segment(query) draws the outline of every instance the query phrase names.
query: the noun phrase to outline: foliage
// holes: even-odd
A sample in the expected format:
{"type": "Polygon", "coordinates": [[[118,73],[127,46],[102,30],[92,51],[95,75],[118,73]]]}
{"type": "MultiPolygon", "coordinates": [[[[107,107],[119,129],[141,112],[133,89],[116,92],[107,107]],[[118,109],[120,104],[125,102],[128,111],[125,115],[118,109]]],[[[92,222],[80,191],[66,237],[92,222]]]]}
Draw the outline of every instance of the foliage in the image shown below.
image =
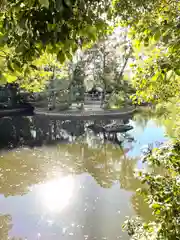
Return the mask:
{"type": "Polygon", "coordinates": [[[81,79],[87,91],[95,87],[100,87],[106,91],[107,93],[111,93],[113,90],[112,96],[110,96],[110,104],[108,100],[108,105],[117,105],[118,108],[121,104],[125,97],[125,92],[129,93],[132,91],[132,87],[130,85],[129,76],[127,76],[127,68],[129,60],[131,56],[132,51],[130,43],[127,39],[127,32],[121,28],[117,28],[112,34],[105,37],[96,42],[92,47],[83,51],[79,51],[79,57],[77,52],[76,56],[77,60],[71,62],[71,72],[72,86],[80,90],[78,86],[79,84],[77,80],[81,79]],[[122,101],[120,99],[123,93],[123,97],[122,101]]]}
{"type": "Polygon", "coordinates": [[[145,200],[153,211],[153,213],[155,216],[155,223],[144,223],[136,226],[132,225],[134,220],[127,222],[127,226],[129,230],[131,230],[132,239],[152,239],[152,233],[155,234],[154,239],[180,239],[180,216],[179,218],[180,206],[179,202],[180,200],[180,156],[180,142],[176,142],[172,143],[169,143],[162,146],[158,149],[152,151],[145,157],[145,161],[149,164],[158,167],[164,167],[164,173],[158,175],[153,172],[140,172],[139,177],[143,183],[146,187],[137,190],[145,197],[145,200]],[[150,238],[145,238],[147,234],[150,238]],[[143,233],[141,236],[142,230],[143,228],[143,233]]]}
{"type": "Polygon", "coordinates": [[[171,101],[159,104],[156,107],[156,112],[158,115],[161,114],[161,116],[158,120],[157,118],[157,122],[159,122],[165,126],[167,134],[172,138],[176,139],[180,139],[180,110],[179,99],[175,98],[174,97],[171,101]]]}
{"type": "MultiPolygon", "coordinates": [[[[135,61],[134,64],[134,85],[137,89],[137,94],[143,97],[145,101],[156,101],[164,100],[178,94],[180,89],[179,78],[179,36],[180,32],[179,23],[179,18],[180,2],[175,0],[169,1],[143,1],[137,0],[128,1],[113,0],[111,6],[111,1],[100,1],[94,0],[90,2],[82,0],[67,0],[63,1],[57,0],[24,0],[20,1],[14,0],[9,1],[5,0],[1,1],[0,32],[0,41],[3,48],[5,47],[11,50],[11,54],[7,55],[9,70],[16,69],[17,65],[21,68],[28,62],[40,57],[44,52],[56,54],[61,64],[67,59],[72,59],[73,55],[79,47],[93,46],[93,43],[108,34],[113,25],[111,20],[118,21],[125,26],[123,30],[124,32],[128,30],[130,34],[130,38],[134,40],[133,45],[135,61]]],[[[98,49],[103,51],[104,42],[98,44],[98,49]]],[[[105,80],[104,75],[101,79],[105,80]]]]}
{"type": "Polygon", "coordinates": [[[40,58],[34,60],[30,63],[29,63],[22,65],[21,64],[19,60],[13,59],[12,62],[9,59],[10,55],[14,52],[10,49],[6,47],[7,48],[2,48],[3,53],[4,54],[0,56],[1,83],[6,83],[6,82],[10,83],[14,82],[18,83],[21,87],[26,89],[27,90],[39,91],[43,89],[49,80],[49,79],[53,77],[54,74],[53,69],[58,70],[58,74],[56,74],[56,77],[61,77],[62,75],[65,76],[65,72],[64,71],[66,67],[66,66],[59,63],[55,54],[50,54],[46,52],[40,56],[40,58]]]}
{"type": "Polygon", "coordinates": [[[109,35],[100,40],[95,44],[89,50],[85,52],[85,58],[88,63],[88,75],[86,79],[87,82],[93,79],[94,85],[99,85],[104,87],[106,91],[115,90],[121,89],[122,83],[128,62],[132,54],[131,45],[127,38],[127,31],[122,28],[116,28],[111,35],[109,35]]]}
{"type": "MultiPolygon", "coordinates": [[[[113,54],[116,54],[117,47],[119,49],[118,38],[114,43],[114,39],[107,37],[112,31],[113,23],[107,21],[107,13],[111,6],[111,1],[100,2],[96,0],[92,2],[81,0],[76,1],[70,0],[63,1],[55,0],[38,0],[28,1],[30,0],[16,1],[5,1],[1,2],[1,7],[2,13],[0,17],[0,44],[3,52],[5,47],[8,51],[4,57],[6,64],[6,69],[11,72],[4,74],[4,67],[0,69],[4,80],[7,81],[19,81],[21,78],[22,87],[26,86],[29,90],[35,88],[36,91],[43,86],[47,72],[42,72],[40,68],[36,69],[36,58],[41,66],[42,55],[51,56],[46,58],[50,63],[50,59],[56,57],[62,65],[67,59],[72,60],[74,55],[79,48],[83,49],[88,46],[93,46],[92,50],[94,50],[93,42],[97,42],[96,47],[96,56],[93,61],[98,58],[101,51],[101,61],[103,72],[98,71],[98,76],[106,85],[110,85],[109,81],[111,78],[109,71],[116,73],[116,79],[121,79],[123,71],[118,70],[118,60],[112,61],[113,54]],[[110,76],[107,81],[105,75],[110,76]],[[110,51],[109,46],[114,51],[110,51]],[[101,41],[98,39],[106,39],[101,41]],[[107,59],[111,58],[111,62],[107,59]],[[111,55],[110,57],[106,55],[111,55]]],[[[129,49],[127,39],[123,37],[121,42],[121,56],[124,62],[122,69],[126,66],[129,54],[129,49]],[[122,40],[124,41],[123,45],[122,40]]],[[[125,35],[127,35],[124,29],[125,35]]]]}
{"type": "Polygon", "coordinates": [[[71,88],[72,93],[75,97],[75,99],[77,102],[81,102],[84,101],[84,95],[85,91],[84,82],[84,74],[83,63],[84,62],[80,61],[74,66],[73,72],[71,84],[70,88],[71,88]]]}
{"type": "Polygon", "coordinates": [[[115,93],[112,94],[108,100],[107,108],[111,108],[109,109],[115,108],[119,108],[125,105],[125,94],[122,90],[121,92],[115,93]]]}
{"type": "Polygon", "coordinates": [[[135,51],[135,55],[136,60],[133,65],[134,69],[134,84],[137,90],[137,95],[142,97],[146,101],[156,102],[159,101],[166,100],[171,97],[178,96],[180,91],[180,78],[179,67],[180,63],[179,52],[179,43],[180,29],[179,21],[180,5],[179,1],[171,0],[173,1],[141,1],[137,0],[129,1],[124,1],[114,0],[114,10],[115,16],[119,16],[121,22],[128,26],[131,39],[133,39],[133,46],[135,51]]]}
{"type": "Polygon", "coordinates": [[[84,46],[96,40],[106,29],[107,24],[101,16],[107,11],[110,1],[100,2],[96,0],[91,1],[77,0],[79,1],[69,0],[62,1],[60,0],[20,0],[22,1],[14,0],[8,1],[1,1],[0,32],[1,38],[0,40],[1,44],[13,49],[14,51],[10,61],[14,59],[18,60],[22,64],[32,61],[40,56],[45,50],[49,53],[56,53],[58,59],[62,64],[66,58],[71,59],[73,53],[78,49],[79,45],[84,46]]]}
{"type": "MultiPolygon", "coordinates": [[[[179,48],[179,40],[180,32],[179,21],[180,5],[179,1],[141,1],[137,0],[129,1],[124,1],[114,0],[114,14],[119,17],[120,22],[129,28],[129,37],[133,40],[134,62],[132,65],[134,72],[133,84],[136,89],[136,95],[139,102],[144,101],[148,102],[161,103],[157,108],[158,115],[166,111],[166,116],[161,119],[167,128],[168,132],[171,128],[171,133],[177,138],[179,138],[179,104],[180,82],[179,65],[180,67],[179,48]]],[[[180,234],[179,213],[179,201],[180,197],[179,192],[180,187],[179,183],[180,165],[180,159],[179,142],[157,150],[146,158],[147,163],[151,163],[153,167],[162,166],[166,169],[163,175],[158,175],[154,173],[141,173],[141,180],[146,184],[147,190],[140,189],[146,201],[152,209],[155,217],[155,221],[145,224],[141,221],[128,221],[127,226],[130,231],[131,239],[179,239],[180,234]]],[[[135,95],[132,100],[136,100],[135,95]]]]}
{"type": "Polygon", "coordinates": [[[46,81],[51,74],[43,70],[42,62],[46,61],[45,65],[52,65],[52,61],[58,66],[57,59],[61,65],[67,60],[71,60],[79,47],[83,48],[88,47],[101,36],[109,32],[111,28],[108,28],[106,13],[110,5],[110,1],[100,2],[96,0],[91,1],[77,0],[79,1],[69,0],[20,0],[22,1],[12,0],[9,1],[5,0],[0,2],[1,15],[0,16],[0,68],[1,82],[20,82],[21,86],[29,90],[40,91],[44,86],[46,81]]]}
{"type": "Polygon", "coordinates": [[[142,219],[138,217],[134,218],[129,219],[129,217],[125,222],[123,226],[123,229],[127,229],[129,237],[130,236],[131,236],[131,240],[156,240],[157,238],[156,223],[152,222],[151,225],[151,229],[152,227],[153,231],[147,231],[146,226],[147,225],[143,225],[142,219]]]}

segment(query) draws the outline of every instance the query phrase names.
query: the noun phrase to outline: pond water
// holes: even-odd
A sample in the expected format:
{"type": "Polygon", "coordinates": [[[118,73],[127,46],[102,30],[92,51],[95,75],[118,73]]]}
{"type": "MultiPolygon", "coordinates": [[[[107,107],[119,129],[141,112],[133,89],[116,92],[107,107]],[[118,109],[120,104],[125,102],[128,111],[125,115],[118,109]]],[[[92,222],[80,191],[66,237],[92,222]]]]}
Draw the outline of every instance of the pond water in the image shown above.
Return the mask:
{"type": "Polygon", "coordinates": [[[126,139],[121,146],[116,142],[106,140],[100,135],[94,133],[86,128],[87,124],[91,124],[93,122],[73,121],[75,122],[53,120],[46,118],[24,117],[18,117],[14,118],[0,119],[0,141],[1,145],[0,162],[0,240],[12,239],[44,240],[57,240],[61,239],[65,240],[106,239],[114,240],[119,239],[129,239],[126,232],[122,231],[121,227],[127,216],[139,215],[146,220],[151,218],[151,212],[143,201],[143,199],[134,192],[140,186],[140,182],[134,177],[134,170],[146,167],[142,165],[141,158],[141,148],[145,145],[157,142],[162,142],[168,139],[164,136],[165,130],[163,126],[157,126],[153,120],[148,120],[145,126],[143,126],[137,122],[132,120],[129,122],[135,128],[127,133],[132,137],[134,137],[134,141],[126,139]]]}

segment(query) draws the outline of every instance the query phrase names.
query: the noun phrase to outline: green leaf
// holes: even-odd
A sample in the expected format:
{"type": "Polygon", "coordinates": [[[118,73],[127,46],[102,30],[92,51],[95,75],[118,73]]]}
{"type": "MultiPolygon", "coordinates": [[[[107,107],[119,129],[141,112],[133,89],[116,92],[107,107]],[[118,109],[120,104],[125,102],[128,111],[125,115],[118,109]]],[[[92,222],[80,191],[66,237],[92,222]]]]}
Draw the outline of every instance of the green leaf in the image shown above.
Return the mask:
{"type": "Polygon", "coordinates": [[[147,36],[144,40],[144,45],[146,48],[149,44],[149,38],[147,36]]]}
{"type": "Polygon", "coordinates": [[[164,42],[165,43],[167,44],[170,38],[169,35],[164,35],[162,39],[164,42]]]}
{"type": "Polygon", "coordinates": [[[63,63],[65,60],[65,55],[61,49],[57,55],[57,58],[60,63],[63,63]]]}
{"type": "Polygon", "coordinates": [[[30,67],[35,70],[39,70],[38,69],[35,65],[31,64],[30,67]]]}
{"type": "Polygon", "coordinates": [[[151,205],[152,208],[157,209],[161,208],[161,205],[157,203],[155,203],[151,205]]]}
{"type": "Polygon", "coordinates": [[[46,26],[48,27],[48,31],[52,31],[56,29],[56,24],[50,24],[50,23],[46,26]]]}
{"type": "Polygon", "coordinates": [[[17,77],[13,75],[6,73],[8,74],[5,73],[4,75],[7,81],[7,82],[12,83],[10,82],[15,82],[17,79],[17,77]]]}
{"type": "Polygon", "coordinates": [[[12,63],[13,61],[13,65],[16,70],[20,70],[21,66],[21,62],[19,60],[15,59],[13,59],[12,63]]]}
{"type": "Polygon", "coordinates": [[[75,53],[78,48],[78,45],[77,44],[73,44],[71,48],[72,48],[72,52],[75,53]]]}
{"type": "Polygon", "coordinates": [[[144,46],[147,47],[149,46],[149,43],[148,42],[144,42],[144,46]]]}
{"type": "Polygon", "coordinates": [[[39,3],[43,6],[47,8],[49,8],[49,0],[39,0],[39,3]]]}
{"type": "Polygon", "coordinates": [[[143,224],[144,229],[148,229],[149,227],[150,226],[146,223],[143,224]]]}
{"type": "Polygon", "coordinates": [[[21,44],[17,46],[15,50],[17,54],[18,53],[25,51],[26,48],[25,48],[24,44],[21,44]]]}
{"type": "Polygon", "coordinates": [[[96,27],[92,26],[87,26],[86,31],[85,33],[84,31],[85,37],[86,35],[87,33],[88,35],[91,39],[96,40],[96,27]]]}
{"type": "Polygon", "coordinates": [[[13,72],[14,72],[14,68],[13,70],[12,64],[10,60],[7,61],[7,66],[10,71],[13,72]]]}
{"type": "Polygon", "coordinates": [[[157,31],[154,35],[154,40],[157,41],[159,40],[161,36],[161,32],[159,31],[157,31]]]}
{"type": "Polygon", "coordinates": [[[158,208],[155,212],[156,215],[160,215],[161,212],[158,208]]]}
{"type": "Polygon", "coordinates": [[[30,70],[29,67],[25,67],[27,68],[24,70],[24,76],[28,76],[30,74],[30,70]]]}
{"type": "Polygon", "coordinates": [[[175,73],[179,76],[180,76],[180,69],[175,69],[175,73]]]}
{"type": "Polygon", "coordinates": [[[66,51],[66,56],[70,61],[72,58],[72,56],[70,52],[66,51]]]}

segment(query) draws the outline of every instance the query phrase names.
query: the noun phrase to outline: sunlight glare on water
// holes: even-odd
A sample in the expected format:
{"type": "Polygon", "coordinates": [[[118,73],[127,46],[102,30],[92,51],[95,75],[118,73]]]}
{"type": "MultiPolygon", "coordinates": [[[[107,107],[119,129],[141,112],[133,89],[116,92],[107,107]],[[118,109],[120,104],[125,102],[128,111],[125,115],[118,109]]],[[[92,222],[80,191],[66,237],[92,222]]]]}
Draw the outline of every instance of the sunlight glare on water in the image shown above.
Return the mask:
{"type": "MultiPolygon", "coordinates": [[[[126,138],[120,134],[116,139],[113,138],[107,139],[101,134],[88,130],[85,126],[93,122],[75,121],[71,121],[64,123],[59,120],[53,120],[43,117],[41,118],[33,117],[33,127],[36,131],[36,136],[29,132],[32,128],[27,118],[14,118],[10,121],[6,118],[6,124],[11,123],[16,131],[13,136],[10,128],[5,126],[0,125],[1,138],[5,145],[1,150],[0,187],[0,240],[14,239],[31,240],[78,240],[93,239],[100,240],[104,239],[111,240],[121,239],[125,240],[129,239],[127,232],[123,232],[121,227],[126,219],[126,216],[140,216],[143,220],[148,221],[152,219],[152,213],[147,204],[144,203],[142,197],[136,193],[136,189],[141,187],[141,181],[134,176],[135,169],[149,168],[141,162],[142,147],[157,142],[164,142],[167,138],[164,137],[165,129],[163,126],[157,126],[155,121],[147,119],[138,114],[135,121],[129,122],[134,128],[128,132],[126,138]],[[71,142],[63,132],[61,139],[59,133],[65,129],[73,140],[71,142]],[[8,143],[15,137],[15,146],[7,149],[8,143]],[[19,141],[24,136],[23,142],[19,141]],[[2,133],[5,128],[4,136],[2,133]]],[[[109,124],[109,121],[105,121],[101,124],[109,124]]],[[[99,123],[94,121],[95,125],[99,123]]]]}
{"type": "Polygon", "coordinates": [[[63,177],[59,177],[59,178],[40,185],[40,188],[38,189],[38,193],[40,197],[42,203],[46,210],[53,212],[61,212],[64,208],[68,206],[72,197],[74,188],[74,180],[72,176],[71,175],[69,176],[63,177]]]}

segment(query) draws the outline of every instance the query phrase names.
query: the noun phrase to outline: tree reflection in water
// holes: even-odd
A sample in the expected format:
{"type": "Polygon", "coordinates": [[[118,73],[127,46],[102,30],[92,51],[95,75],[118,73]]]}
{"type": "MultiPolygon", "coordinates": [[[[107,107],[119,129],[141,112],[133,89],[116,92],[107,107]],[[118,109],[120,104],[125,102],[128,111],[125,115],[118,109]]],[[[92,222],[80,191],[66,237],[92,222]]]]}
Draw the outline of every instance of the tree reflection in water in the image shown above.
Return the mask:
{"type": "MultiPolygon", "coordinates": [[[[74,122],[68,121],[61,122],[57,120],[53,120],[46,118],[31,118],[9,118],[5,120],[1,120],[0,127],[1,142],[1,146],[6,146],[10,143],[15,149],[10,151],[6,151],[2,149],[1,156],[0,183],[0,193],[6,197],[27,194],[32,186],[49,182],[51,183],[44,185],[45,190],[41,192],[52,192],[53,196],[45,195],[44,198],[48,205],[55,204],[53,195],[54,191],[50,180],[57,177],[61,171],[64,178],[72,174],[78,174],[87,173],[94,178],[98,185],[104,188],[110,188],[118,182],[121,188],[133,192],[140,187],[140,182],[134,176],[134,170],[137,164],[137,159],[128,159],[122,147],[109,141],[105,141],[100,137],[86,130],[86,126],[87,122],[79,121],[74,122]],[[71,140],[72,135],[76,141],[71,140]],[[65,131],[62,134],[62,128],[65,131]],[[24,147],[20,147],[22,144],[24,147]]],[[[146,217],[148,210],[144,204],[141,211],[142,206],[140,197],[135,193],[132,197],[132,203],[136,212],[143,217],[143,213],[146,217]]],[[[7,239],[8,231],[11,227],[11,220],[10,216],[2,216],[2,240],[7,239]]]]}
{"type": "Polygon", "coordinates": [[[121,165],[121,172],[119,175],[119,180],[121,188],[122,188],[128,191],[134,192],[134,193],[131,198],[131,202],[136,213],[136,214],[142,218],[147,221],[152,220],[153,218],[152,212],[147,203],[144,202],[144,198],[138,193],[135,191],[139,188],[143,186],[142,185],[139,179],[136,178],[134,173],[137,165],[137,159],[132,159],[124,158],[121,165]]]}
{"type": "Polygon", "coordinates": [[[0,215],[0,238],[3,240],[7,240],[9,239],[8,234],[9,230],[10,231],[12,227],[12,219],[10,215],[0,215]]]}
{"type": "Polygon", "coordinates": [[[19,148],[14,151],[2,152],[1,155],[1,167],[0,171],[1,175],[0,180],[0,192],[6,196],[21,195],[27,193],[29,187],[40,182],[50,179],[57,174],[58,169],[61,169],[64,173],[69,174],[73,173],[74,174],[89,173],[97,182],[102,187],[110,188],[113,184],[119,178],[119,174],[125,174],[121,172],[121,164],[123,167],[123,159],[121,158],[123,154],[123,149],[114,147],[112,144],[106,144],[101,148],[89,148],[86,143],[73,143],[71,144],[61,144],[49,147],[45,146],[41,148],[28,149],[24,148],[24,149],[19,148]]]}

